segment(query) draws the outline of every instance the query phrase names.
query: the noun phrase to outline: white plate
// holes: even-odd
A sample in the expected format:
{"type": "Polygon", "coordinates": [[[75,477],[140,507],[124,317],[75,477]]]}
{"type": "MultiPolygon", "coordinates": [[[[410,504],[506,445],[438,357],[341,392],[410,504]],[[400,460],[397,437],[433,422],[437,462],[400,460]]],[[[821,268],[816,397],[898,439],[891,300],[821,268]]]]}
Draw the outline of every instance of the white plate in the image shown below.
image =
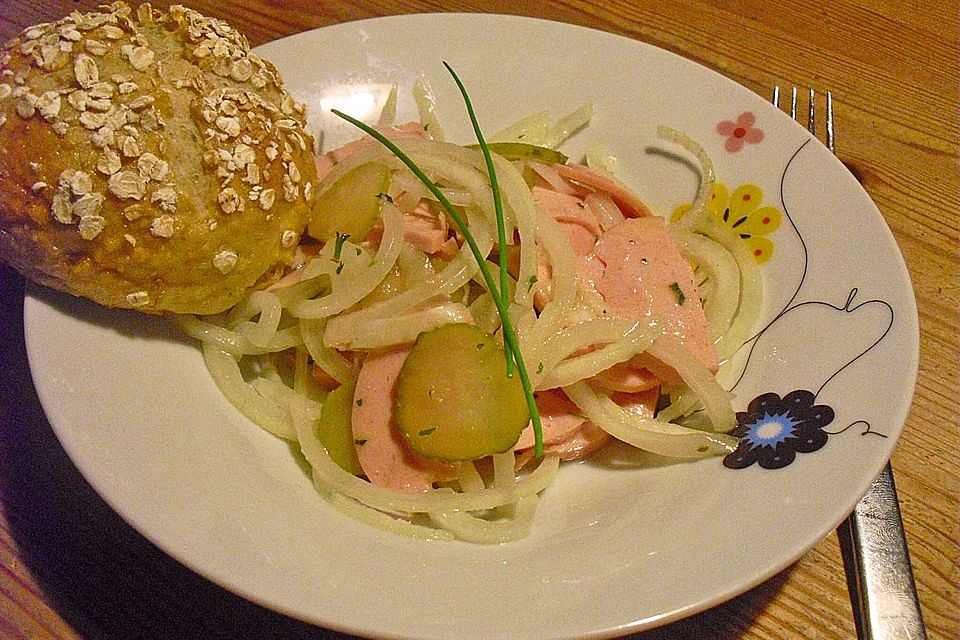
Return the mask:
{"type": "MultiPolygon", "coordinates": [[[[768,299],[761,334],[736,390],[738,411],[760,394],[808,390],[834,412],[825,445],[782,468],[729,469],[720,458],[682,464],[618,449],[562,469],[556,484],[546,490],[532,536],[519,543],[490,547],[410,541],[357,523],[336,512],[313,492],[301,461],[288,446],[251,425],[223,399],[206,373],[198,349],[159,320],[106,309],[33,287],[25,304],[25,333],[36,387],[54,429],[71,458],[111,506],[160,548],[213,581],[271,608],[330,628],[385,637],[516,639],[612,636],[662,624],[724,601],[785,569],[844,519],[890,456],[911,402],[918,357],[918,325],[911,286],[900,253],[878,210],[844,167],[791,120],[748,90],[689,61],[639,42],[579,27],[516,17],[447,14],[396,17],[338,25],[277,41],[260,48],[280,68],[293,92],[310,105],[315,126],[327,126],[327,146],[356,135],[333,123],[323,107],[339,106],[358,116],[373,118],[393,81],[400,82],[400,115],[415,117],[409,89],[419,76],[432,85],[449,139],[472,142],[462,104],[440,61],[450,61],[472,93],[482,124],[489,134],[521,115],[548,108],[559,115],[593,99],[597,117],[565,149],[576,157],[593,138],[603,142],[621,158],[624,178],[663,213],[692,198],[698,179],[692,163],[678,161],[673,147],[655,139],[655,125],[662,123],[684,130],[705,146],[729,190],[750,182],[762,191],[762,203],[783,212],[781,227],[770,235],[775,251],[764,266],[768,299]],[[764,139],[730,152],[717,124],[751,112],[764,139]]],[[[777,429],[768,415],[752,436],[777,441],[777,429]]]]}

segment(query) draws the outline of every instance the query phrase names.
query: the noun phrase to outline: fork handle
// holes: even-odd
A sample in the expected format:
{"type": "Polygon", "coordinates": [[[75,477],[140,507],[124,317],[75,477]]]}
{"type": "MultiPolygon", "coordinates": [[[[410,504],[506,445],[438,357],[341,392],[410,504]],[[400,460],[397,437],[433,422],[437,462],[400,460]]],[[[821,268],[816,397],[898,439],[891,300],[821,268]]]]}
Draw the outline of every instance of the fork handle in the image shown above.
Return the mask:
{"type": "Polygon", "coordinates": [[[860,640],[924,640],[926,636],[912,571],[891,468],[889,462],[870,489],[838,531],[851,599],[860,640]]]}

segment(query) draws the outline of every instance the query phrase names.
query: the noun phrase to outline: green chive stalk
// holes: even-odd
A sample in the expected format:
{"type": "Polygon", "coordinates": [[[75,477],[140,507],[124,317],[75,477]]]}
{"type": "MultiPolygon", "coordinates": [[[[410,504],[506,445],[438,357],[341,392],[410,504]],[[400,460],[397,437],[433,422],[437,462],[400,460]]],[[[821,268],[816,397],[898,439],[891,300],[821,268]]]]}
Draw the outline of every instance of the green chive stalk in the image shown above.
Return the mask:
{"type": "Polygon", "coordinates": [[[485,262],[486,258],[482,254],[464,219],[433,181],[424,173],[422,169],[394,143],[370,126],[334,108],[332,113],[357,127],[381,143],[408,167],[438,200],[460,229],[477,262],[486,284],[491,293],[501,319],[505,344],[514,356],[530,414],[535,436],[535,455],[539,457],[543,455],[543,441],[542,426],[529,377],[524,363],[505,299],[485,262]]]}
{"type": "MultiPolygon", "coordinates": [[[[497,225],[499,249],[498,263],[499,269],[500,291],[505,307],[509,304],[507,260],[507,252],[502,197],[490,150],[485,140],[476,117],[472,102],[462,82],[451,66],[445,60],[443,64],[451,75],[456,83],[462,96],[480,148],[484,158],[491,185],[497,225]]],[[[506,353],[507,376],[512,378],[514,357],[509,347],[506,353]]]]}

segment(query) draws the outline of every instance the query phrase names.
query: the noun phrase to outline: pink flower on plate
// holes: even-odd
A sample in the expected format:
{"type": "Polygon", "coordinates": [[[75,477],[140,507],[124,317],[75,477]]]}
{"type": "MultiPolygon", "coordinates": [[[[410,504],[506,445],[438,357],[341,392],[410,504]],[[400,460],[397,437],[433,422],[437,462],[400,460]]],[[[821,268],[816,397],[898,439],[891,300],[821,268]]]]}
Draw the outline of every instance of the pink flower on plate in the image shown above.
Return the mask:
{"type": "Polygon", "coordinates": [[[717,133],[727,137],[725,147],[728,152],[737,152],[743,147],[744,143],[756,144],[762,141],[765,133],[760,129],[753,126],[757,120],[753,112],[743,112],[737,117],[736,121],[726,120],[719,122],[716,127],[717,133]]]}

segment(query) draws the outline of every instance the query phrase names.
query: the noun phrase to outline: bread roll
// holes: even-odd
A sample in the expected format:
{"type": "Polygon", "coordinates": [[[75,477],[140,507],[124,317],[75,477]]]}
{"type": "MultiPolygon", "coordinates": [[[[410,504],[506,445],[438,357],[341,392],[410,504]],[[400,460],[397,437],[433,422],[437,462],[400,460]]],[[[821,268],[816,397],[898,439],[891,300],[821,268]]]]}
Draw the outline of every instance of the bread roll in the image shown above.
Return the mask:
{"type": "Polygon", "coordinates": [[[305,108],[284,90],[279,72],[270,63],[251,53],[246,38],[224,23],[178,5],[161,12],[143,3],[135,11],[120,1],[99,13],[75,13],[57,22],[28,28],[0,51],[0,257],[30,279],[109,306],[132,308],[147,312],[215,313],[234,305],[249,289],[271,283],[291,260],[310,213],[316,179],[312,138],[305,130],[305,108]]]}

